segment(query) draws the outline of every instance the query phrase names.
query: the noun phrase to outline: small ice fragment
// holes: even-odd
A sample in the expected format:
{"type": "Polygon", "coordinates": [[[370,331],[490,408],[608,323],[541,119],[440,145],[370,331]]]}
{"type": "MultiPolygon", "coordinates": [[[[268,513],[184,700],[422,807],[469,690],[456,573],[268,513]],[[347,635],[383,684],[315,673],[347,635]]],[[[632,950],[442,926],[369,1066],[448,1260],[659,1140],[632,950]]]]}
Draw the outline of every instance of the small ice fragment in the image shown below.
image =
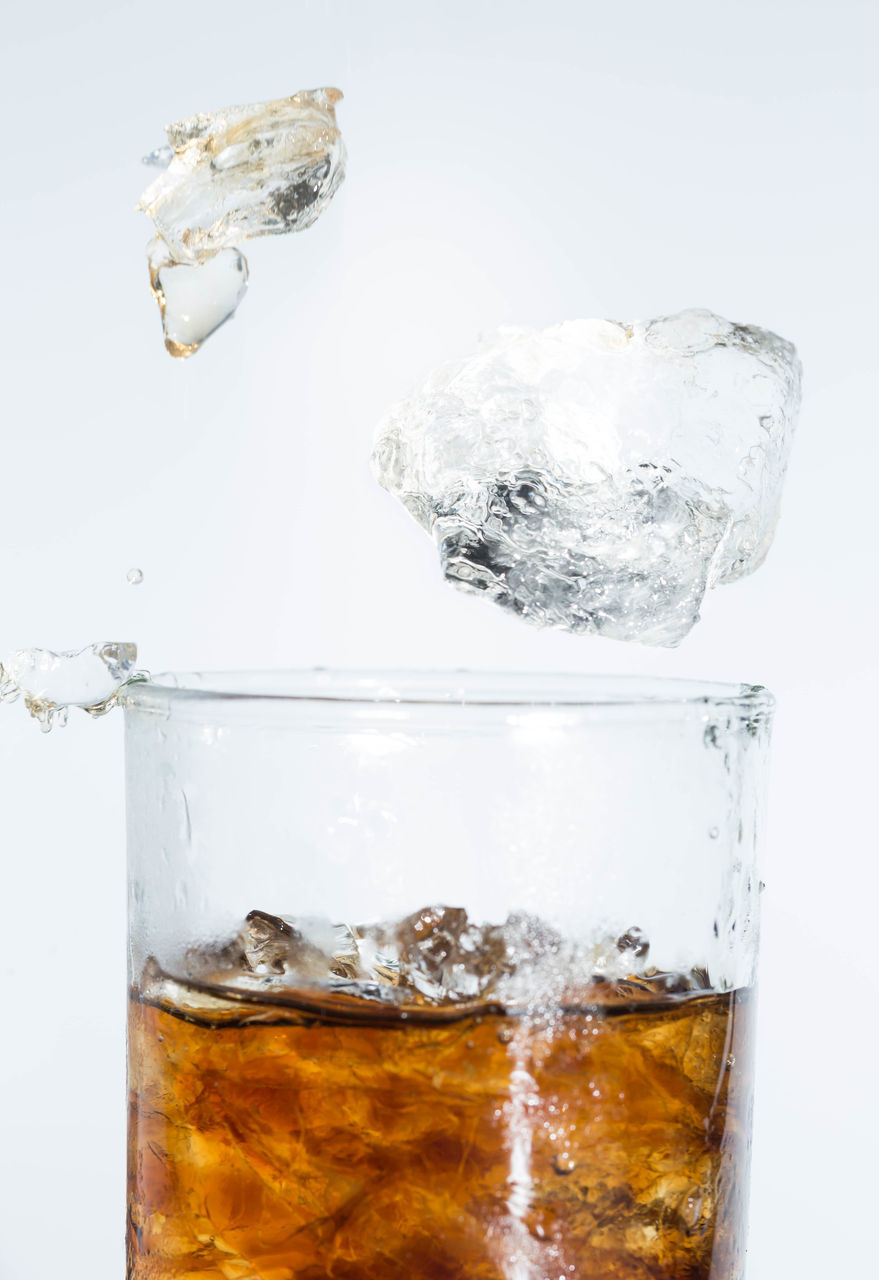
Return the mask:
{"type": "Polygon", "coordinates": [[[0,664],[0,701],[12,702],[23,695],[26,708],[44,731],[66,723],[68,708],[79,707],[96,717],[104,714],[115,705],[119,691],[125,685],[147,677],[136,669],[137,649],[133,643],[103,642],[91,645],[79,651],[55,652],[39,649],[20,650],[7,655],[0,664]]]}
{"type": "Polygon", "coordinates": [[[434,372],[418,390],[388,413],[379,428],[373,462],[376,477],[434,538],[445,578],[462,589],[481,594],[533,623],[656,645],[676,646],[696,622],[706,588],[752,573],[766,556],[777,520],[783,479],[800,400],[801,367],[793,345],[766,330],[731,323],[705,310],[693,310],[647,322],[571,321],[540,331],[509,328],[475,355],[434,372]]]}
{"type": "Polygon", "coordinates": [[[393,986],[399,985],[399,960],[395,948],[381,950],[383,944],[383,933],[381,928],[365,926],[353,932],[357,951],[356,962],[353,966],[355,970],[373,980],[393,986]]]}
{"type": "Polygon", "coordinates": [[[437,905],[424,909],[405,919],[396,929],[395,948],[399,956],[398,967],[399,981],[412,986],[421,994],[434,999],[451,998],[465,998],[479,994],[479,979],[475,970],[463,962],[463,957],[474,952],[479,941],[464,909],[437,905]]]}
{"type": "Polygon", "coordinates": [[[235,248],[224,249],[202,263],[179,264],[169,260],[163,242],[156,239],[148,252],[151,288],[160,308],[167,351],[175,357],[185,358],[193,354],[205,340],[233,315],[247,290],[248,270],[245,257],[235,248]]]}
{"type": "Polygon", "coordinates": [[[142,583],[144,579],[143,571],[137,567],[133,567],[128,570],[126,577],[127,582],[132,585],[138,585],[142,583]]]}
{"type": "Polygon", "coordinates": [[[282,918],[255,909],[249,912],[239,938],[245,963],[254,973],[264,972],[285,973],[294,938],[298,936],[292,926],[282,918]]]}
{"type": "Polygon", "coordinates": [[[168,168],[173,158],[174,154],[172,147],[166,144],[158,147],[154,149],[142,157],[142,163],[147,166],[158,168],[163,170],[168,168]]]}
{"type": "Polygon", "coordinates": [[[300,919],[278,916],[255,909],[250,911],[238,939],[245,969],[258,974],[287,975],[292,979],[328,980],[332,977],[348,979],[355,977],[359,968],[358,949],[353,931],[347,925],[336,925],[320,919],[300,919]]]}
{"type": "Polygon", "coordinates": [[[616,946],[619,952],[625,956],[629,952],[633,958],[645,958],[649,951],[650,942],[639,927],[632,926],[616,940],[616,946]]]}
{"type": "MultiPolygon", "coordinates": [[[[188,355],[233,312],[242,298],[247,277],[246,262],[235,246],[253,237],[305,230],[323,213],[345,176],[345,150],[335,116],[335,104],[343,97],[338,89],[328,88],[301,92],[287,98],[197,115],[166,128],[172,154],[166,169],[148,186],[137,207],[153,220],[158,238],[149,248],[151,286],[162,310],[168,350],[175,355],[188,355]],[[225,253],[225,267],[212,274],[209,263],[225,253]],[[192,268],[188,276],[182,272],[183,265],[192,268]]],[[[144,159],[160,166],[166,149],[160,148],[144,159]]]]}
{"type": "MultiPolygon", "coordinates": [[[[461,1001],[509,990],[510,979],[527,971],[533,974],[534,966],[557,954],[561,940],[556,931],[535,917],[520,913],[511,914],[503,925],[477,925],[470,921],[464,909],[435,904],[416,912],[392,928],[379,931],[387,952],[396,958],[390,979],[401,986],[413,988],[422,996],[432,1000],[461,1001]]],[[[385,976],[374,962],[373,969],[381,978],[385,976]]]]}

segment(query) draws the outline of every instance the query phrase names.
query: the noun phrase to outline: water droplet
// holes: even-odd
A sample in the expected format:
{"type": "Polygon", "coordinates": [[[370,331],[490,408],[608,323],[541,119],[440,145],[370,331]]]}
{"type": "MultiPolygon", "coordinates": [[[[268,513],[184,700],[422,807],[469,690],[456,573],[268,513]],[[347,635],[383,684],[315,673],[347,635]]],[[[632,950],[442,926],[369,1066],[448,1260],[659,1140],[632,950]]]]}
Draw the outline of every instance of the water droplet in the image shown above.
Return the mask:
{"type": "Polygon", "coordinates": [[[569,1152],[565,1151],[555,1155],[552,1160],[553,1167],[558,1174],[562,1175],[566,1175],[572,1172],[576,1167],[576,1162],[569,1152]]]}
{"type": "Polygon", "coordinates": [[[497,1034],[498,1041],[502,1044],[509,1044],[513,1039],[514,1034],[512,1028],[501,1028],[497,1034]]]}
{"type": "Polygon", "coordinates": [[[719,828],[717,826],[713,826],[709,828],[708,833],[710,839],[715,840],[719,838],[720,832],[719,828]]]}
{"type": "Polygon", "coordinates": [[[144,578],[143,571],[137,567],[133,567],[128,570],[126,577],[128,583],[134,585],[138,585],[142,583],[144,578]]]}

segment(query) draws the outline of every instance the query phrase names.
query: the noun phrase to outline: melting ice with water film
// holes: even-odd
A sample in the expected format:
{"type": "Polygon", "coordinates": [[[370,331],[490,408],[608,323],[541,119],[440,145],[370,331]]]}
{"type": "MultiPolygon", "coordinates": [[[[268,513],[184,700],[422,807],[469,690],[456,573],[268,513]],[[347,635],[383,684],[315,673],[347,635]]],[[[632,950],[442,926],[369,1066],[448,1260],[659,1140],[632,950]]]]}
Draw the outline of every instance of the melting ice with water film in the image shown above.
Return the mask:
{"type": "Polygon", "coordinates": [[[120,690],[127,685],[147,679],[146,673],[136,670],[137,648],[132,642],[97,642],[77,651],[56,652],[35,648],[15,651],[7,655],[0,664],[0,702],[13,702],[22,697],[28,711],[46,733],[55,725],[65,725],[69,707],[81,708],[94,717],[102,715],[115,706],[120,690]]]}
{"type": "Polygon", "coordinates": [[[153,220],[157,235],[147,248],[151,288],[160,308],[168,352],[181,358],[193,354],[210,334],[234,314],[247,289],[248,262],[236,246],[254,237],[301,231],[311,226],[326,208],[345,176],[345,150],[335,116],[335,105],[343,95],[335,88],[322,88],[267,102],[231,107],[194,116],[166,128],[169,146],[157,148],[144,158],[146,163],[162,170],[144,193],[137,207],[153,220]]]}
{"type": "Polygon", "coordinates": [[[760,566],[772,541],[800,398],[801,366],[793,345],[768,330],[728,321],[705,310],[689,310],[673,316],[629,324],[603,320],[573,320],[540,331],[507,327],[476,355],[438,369],[380,423],[373,461],[377,478],[434,538],[445,579],[464,590],[481,594],[533,623],[661,646],[676,646],[695,624],[706,588],[735,581],[760,566]]]}

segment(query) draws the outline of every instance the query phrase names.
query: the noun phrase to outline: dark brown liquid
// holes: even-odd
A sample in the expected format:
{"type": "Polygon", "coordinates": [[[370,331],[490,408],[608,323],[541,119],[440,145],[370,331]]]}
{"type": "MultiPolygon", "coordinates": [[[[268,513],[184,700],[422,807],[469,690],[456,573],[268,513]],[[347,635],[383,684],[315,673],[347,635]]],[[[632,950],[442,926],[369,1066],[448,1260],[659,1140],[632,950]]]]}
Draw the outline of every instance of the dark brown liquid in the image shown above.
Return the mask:
{"type": "Polygon", "coordinates": [[[734,1280],[742,1274],[749,1145],[753,1000],[747,991],[622,999],[619,990],[596,988],[588,1002],[537,1020],[487,1005],[480,1011],[392,1009],[349,997],[217,998],[206,1011],[179,986],[180,998],[150,1003],[134,992],[130,1005],[129,1280],[581,1280],[734,1280]]]}

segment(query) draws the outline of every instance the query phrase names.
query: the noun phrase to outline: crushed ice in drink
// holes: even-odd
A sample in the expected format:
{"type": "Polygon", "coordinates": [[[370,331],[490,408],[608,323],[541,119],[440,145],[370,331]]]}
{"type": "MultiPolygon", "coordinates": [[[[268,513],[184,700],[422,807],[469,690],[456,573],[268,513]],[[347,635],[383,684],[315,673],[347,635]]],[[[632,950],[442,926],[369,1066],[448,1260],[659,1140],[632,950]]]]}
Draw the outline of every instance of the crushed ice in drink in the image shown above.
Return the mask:
{"type": "Polygon", "coordinates": [[[480,353],[442,368],[387,414],[379,428],[373,462],[377,478],[435,539],[443,575],[458,588],[479,593],[532,623],[661,646],[676,646],[695,624],[706,588],[739,579],[761,565],[772,540],[800,397],[801,367],[793,345],[769,331],[730,322],[703,309],[645,322],[574,320],[539,331],[508,327],[480,353]]]}
{"type": "Polygon", "coordinates": [[[94,717],[106,714],[116,703],[120,690],[127,685],[146,679],[146,674],[136,669],[137,651],[135,644],[118,642],[99,642],[77,651],[56,652],[36,648],[15,651],[7,655],[0,664],[0,702],[14,702],[21,696],[28,711],[44,732],[66,723],[69,707],[81,708],[94,717]]]}
{"type": "Polygon", "coordinates": [[[260,909],[251,910],[237,935],[217,949],[206,948],[188,955],[187,964],[191,976],[239,989],[281,992],[309,988],[338,991],[400,1005],[464,1004],[483,999],[527,1003],[532,1010],[553,1007],[576,987],[581,996],[585,987],[614,985],[628,998],[639,996],[639,981],[666,995],[710,986],[704,969],[685,975],[660,972],[649,959],[649,941],[637,926],[587,942],[566,940],[550,923],[523,912],[514,912],[502,923],[474,923],[463,909],[435,903],[395,923],[338,924],[326,919],[272,914],[260,909]]]}
{"type": "Polygon", "coordinates": [[[326,208],[345,176],[345,150],[335,116],[335,105],[343,95],[335,88],[300,92],[288,98],[197,115],[166,128],[170,147],[157,149],[144,158],[146,163],[163,169],[143,195],[138,205],[155,223],[157,238],[148,249],[151,287],[160,307],[168,351],[174,356],[187,357],[236,310],[247,286],[247,262],[236,246],[252,237],[301,231],[311,226],[326,208]]]}

